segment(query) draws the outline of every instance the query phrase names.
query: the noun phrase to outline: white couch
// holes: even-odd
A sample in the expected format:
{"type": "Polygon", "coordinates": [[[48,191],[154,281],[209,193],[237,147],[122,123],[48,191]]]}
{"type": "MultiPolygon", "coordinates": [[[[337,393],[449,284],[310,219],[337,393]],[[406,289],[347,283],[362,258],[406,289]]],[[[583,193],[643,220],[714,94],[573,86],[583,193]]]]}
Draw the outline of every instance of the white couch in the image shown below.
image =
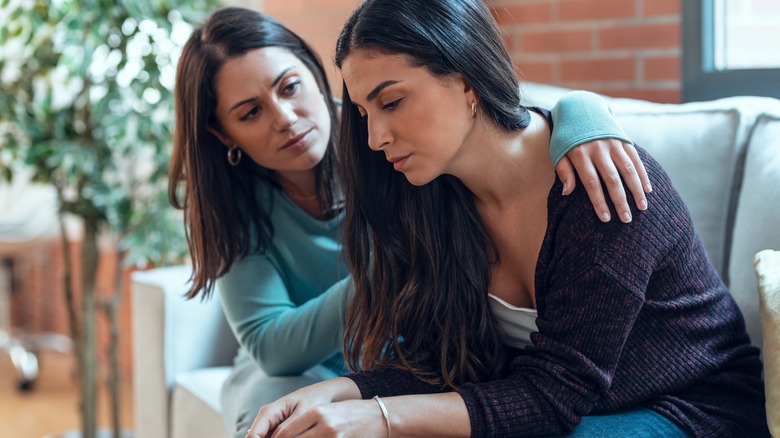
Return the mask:
{"type": "MultiPolygon", "coordinates": [[[[713,263],[730,288],[745,317],[753,344],[762,345],[757,282],[753,267],[753,256],[762,249],[780,249],[780,101],[768,98],[736,97],[703,103],[660,104],[628,99],[607,99],[618,120],[632,139],[651,153],[663,165],[687,204],[713,263]]],[[[228,373],[237,343],[226,325],[218,299],[186,301],[182,298],[190,272],[187,267],[174,267],[134,273],[133,280],[134,371],[136,435],[143,438],[210,438],[226,436],[220,416],[219,390],[228,373]]],[[[526,83],[521,89],[527,103],[550,108],[567,89],[526,83]]]]}

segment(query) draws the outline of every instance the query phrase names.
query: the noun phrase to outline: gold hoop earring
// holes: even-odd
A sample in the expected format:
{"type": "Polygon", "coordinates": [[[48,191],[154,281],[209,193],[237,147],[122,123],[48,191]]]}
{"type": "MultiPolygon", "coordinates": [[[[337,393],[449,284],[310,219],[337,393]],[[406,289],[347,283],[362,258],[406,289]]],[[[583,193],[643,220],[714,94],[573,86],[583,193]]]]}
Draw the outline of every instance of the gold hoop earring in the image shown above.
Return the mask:
{"type": "Polygon", "coordinates": [[[228,149],[227,155],[227,159],[230,165],[235,166],[239,166],[242,156],[242,151],[237,146],[233,146],[233,147],[228,149]]]}
{"type": "Polygon", "coordinates": [[[477,111],[476,108],[476,101],[473,101],[471,105],[472,117],[472,118],[476,118],[477,111]]]}

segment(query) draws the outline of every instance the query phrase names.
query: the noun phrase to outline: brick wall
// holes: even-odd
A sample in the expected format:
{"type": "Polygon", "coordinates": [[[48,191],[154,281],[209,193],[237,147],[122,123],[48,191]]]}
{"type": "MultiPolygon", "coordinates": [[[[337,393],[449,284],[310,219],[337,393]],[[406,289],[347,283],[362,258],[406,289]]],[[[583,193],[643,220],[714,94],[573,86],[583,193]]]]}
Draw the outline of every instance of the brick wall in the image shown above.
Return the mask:
{"type": "MultiPolygon", "coordinates": [[[[597,91],[608,95],[639,98],[661,102],[680,102],[680,0],[487,0],[506,35],[506,42],[521,77],[526,80],[597,91]]],[[[347,16],[360,0],[266,0],[255,2],[256,7],[275,17],[306,39],[318,51],[327,69],[336,94],[340,92],[339,76],[332,63],[335,40],[347,16]]]]}
{"type": "MultiPolygon", "coordinates": [[[[63,282],[65,273],[64,254],[61,242],[57,238],[53,238],[0,260],[12,274],[14,281],[10,286],[11,327],[24,332],[33,333],[49,332],[70,335],[63,282]]],[[[129,378],[132,373],[131,307],[130,276],[135,268],[124,268],[121,274],[122,299],[118,314],[118,321],[120,332],[119,359],[122,378],[129,378]]],[[[96,294],[103,301],[111,297],[116,284],[117,256],[115,250],[102,248],[100,252],[100,257],[96,277],[96,294]]],[[[99,364],[99,374],[102,384],[108,371],[108,361],[107,348],[109,344],[109,331],[108,322],[104,312],[99,309],[96,320],[97,336],[97,352],[99,364]]],[[[72,283],[75,296],[77,312],[81,314],[80,256],[81,250],[81,242],[73,242],[69,248],[73,274],[72,283]]]]}
{"type": "Polygon", "coordinates": [[[505,40],[521,77],[526,80],[597,91],[614,96],[639,98],[661,102],[680,102],[680,69],[681,35],[680,0],[487,0],[505,34],[505,40]]]}
{"type": "Polygon", "coordinates": [[[336,41],[346,19],[354,8],[359,4],[361,0],[265,0],[262,4],[262,10],[280,21],[306,40],[319,55],[328,74],[334,94],[341,95],[341,80],[333,61],[336,41]]]}

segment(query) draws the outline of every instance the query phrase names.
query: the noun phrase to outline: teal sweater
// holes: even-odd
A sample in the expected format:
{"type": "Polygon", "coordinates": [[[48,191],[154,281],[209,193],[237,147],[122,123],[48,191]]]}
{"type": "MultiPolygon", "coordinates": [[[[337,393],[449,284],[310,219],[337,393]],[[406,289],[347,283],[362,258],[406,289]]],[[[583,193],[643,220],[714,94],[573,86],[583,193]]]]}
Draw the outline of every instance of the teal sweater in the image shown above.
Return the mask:
{"type": "MultiPolygon", "coordinates": [[[[274,227],[274,235],[265,253],[251,253],[236,263],[231,270],[217,281],[224,311],[231,327],[243,349],[241,356],[250,355],[268,375],[295,375],[321,363],[339,375],[346,372],[341,352],[345,321],[345,310],[353,291],[340,250],[340,235],[343,212],[331,220],[323,221],[312,218],[279,190],[274,187],[266,204],[271,210],[270,217],[274,227]]],[[[614,121],[606,104],[599,96],[585,92],[572,92],[563,97],[552,110],[555,128],[551,138],[551,156],[555,164],[571,149],[579,144],[598,138],[618,138],[628,141],[624,132],[614,121]]],[[[258,180],[258,193],[268,193],[266,182],[258,180]]]]}

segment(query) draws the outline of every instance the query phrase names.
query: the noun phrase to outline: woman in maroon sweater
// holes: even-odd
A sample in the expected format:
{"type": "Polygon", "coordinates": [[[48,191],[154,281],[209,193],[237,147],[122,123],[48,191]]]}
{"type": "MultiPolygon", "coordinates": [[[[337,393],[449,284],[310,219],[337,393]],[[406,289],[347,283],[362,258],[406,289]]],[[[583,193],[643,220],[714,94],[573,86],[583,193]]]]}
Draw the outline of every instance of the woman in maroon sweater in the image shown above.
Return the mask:
{"type": "Polygon", "coordinates": [[[594,215],[581,215],[589,201],[581,185],[565,199],[548,154],[551,125],[547,112],[520,107],[513,68],[490,13],[481,0],[368,0],[356,9],[339,37],[336,60],[345,82],[340,156],[346,196],[345,247],[356,290],[348,321],[345,353],[352,368],[364,371],[308,387],[262,408],[248,435],[273,436],[567,436],[768,437],[759,351],[750,344],[739,310],[708,259],[684,205],[657,162],[640,150],[653,187],[653,209],[634,212],[631,224],[602,223],[594,215]]]}

